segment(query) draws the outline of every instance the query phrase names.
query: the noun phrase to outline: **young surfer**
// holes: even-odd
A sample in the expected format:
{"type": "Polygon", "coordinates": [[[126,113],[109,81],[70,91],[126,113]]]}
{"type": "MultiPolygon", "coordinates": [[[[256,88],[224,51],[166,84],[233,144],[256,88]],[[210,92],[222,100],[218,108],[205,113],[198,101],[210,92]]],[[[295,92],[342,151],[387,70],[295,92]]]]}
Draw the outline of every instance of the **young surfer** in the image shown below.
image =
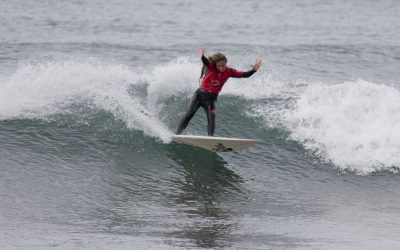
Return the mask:
{"type": "Polygon", "coordinates": [[[226,56],[218,52],[207,58],[205,56],[205,49],[201,47],[200,52],[201,58],[203,65],[200,78],[201,82],[200,87],[195,91],[190,103],[189,108],[179,124],[176,134],[181,134],[187,126],[200,106],[205,110],[207,116],[208,126],[208,135],[213,137],[215,130],[215,122],[216,112],[215,103],[217,100],[218,95],[226,81],[231,77],[236,78],[247,78],[254,74],[260,67],[262,63],[261,59],[257,59],[254,65],[250,65],[252,69],[246,72],[236,70],[227,66],[227,60],[226,56]]]}

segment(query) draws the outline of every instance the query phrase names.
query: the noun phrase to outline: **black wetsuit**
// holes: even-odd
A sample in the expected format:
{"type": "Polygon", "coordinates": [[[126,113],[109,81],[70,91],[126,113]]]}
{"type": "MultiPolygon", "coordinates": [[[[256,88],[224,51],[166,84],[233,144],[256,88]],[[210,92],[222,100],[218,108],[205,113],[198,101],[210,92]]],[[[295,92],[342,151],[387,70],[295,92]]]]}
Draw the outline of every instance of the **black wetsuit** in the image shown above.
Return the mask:
{"type": "Polygon", "coordinates": [[[184,116],[181,121],[177,130],[176,134],[181,134],[187,126],[200,106],[203,107],[204,111],[206,112],[208,124],[208,135],[213,136],[215,129],[215,119],[216,115],[215,102],[217,99],[217,94],[208,93],[203,90],[199,87],[194,93],[190,103],[189,108],[184,116]]]}

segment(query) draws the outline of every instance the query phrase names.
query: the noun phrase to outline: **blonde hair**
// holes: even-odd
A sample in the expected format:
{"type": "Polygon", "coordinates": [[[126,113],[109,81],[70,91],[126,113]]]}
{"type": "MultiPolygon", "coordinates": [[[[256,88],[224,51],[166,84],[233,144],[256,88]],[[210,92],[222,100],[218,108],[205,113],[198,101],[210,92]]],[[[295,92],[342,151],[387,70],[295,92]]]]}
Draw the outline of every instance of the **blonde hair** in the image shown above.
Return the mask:
{"type": "MultiPolygon", "coordinates": [[[[213,63],[216,64],[218,62],[223,61],[227,62],[227,59],[225,55],[219,52],[216,52],[207,58],[207,59],[213,63]]],[[[200,77],[199,79],[200,84],[202,80],[206,75],[207,75],[208,71],[207,67],[203,64],[201,71],[200,77]]]]}

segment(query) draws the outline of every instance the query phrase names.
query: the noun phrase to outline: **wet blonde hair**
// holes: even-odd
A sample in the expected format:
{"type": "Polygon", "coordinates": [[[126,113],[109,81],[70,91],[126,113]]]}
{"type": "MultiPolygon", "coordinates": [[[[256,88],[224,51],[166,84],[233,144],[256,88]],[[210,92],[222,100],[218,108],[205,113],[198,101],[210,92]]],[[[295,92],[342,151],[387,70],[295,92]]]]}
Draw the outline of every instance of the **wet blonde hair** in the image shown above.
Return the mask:
{"type": "MultiPolygon", "coordinates": [[[[227,59],[225,55],[219,52],[216,52],[207,58],[207,59],[213,63],[216,64],[218,62],[223,61],[227,62],[227,59]]],[[[199,81],[201,84],[202,79],[207,75],[208,71],[207,67],[203,64],[201,71],[201,75],[200,76],[199,81]]]]}

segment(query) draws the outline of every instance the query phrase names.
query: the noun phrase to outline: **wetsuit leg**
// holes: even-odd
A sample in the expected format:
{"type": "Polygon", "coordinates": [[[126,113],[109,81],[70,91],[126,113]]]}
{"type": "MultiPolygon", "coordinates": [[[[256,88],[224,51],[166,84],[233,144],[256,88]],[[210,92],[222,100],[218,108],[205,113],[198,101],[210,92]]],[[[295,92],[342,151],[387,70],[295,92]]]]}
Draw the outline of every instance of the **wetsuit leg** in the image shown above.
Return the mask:
{"type": "Polygon", "coordinates": [[[215,131],[215,124],[216,114],[215,101],[213,100],[208,100],[203,104],[205,104],[203,107],[205,111],[207,116],[208,128],[208,134],[209,136],[213,136],[215,131]]]}
{"type": "Polygon", "coordinates": [[[183,130],[187,127],[190,121],[193,117],[200,106],[200,99],[199,90],[197,90],[193,95],[193,96],[190,103],[189,108],[186,112],[185,116],[182,119],[180,123],[176,132],[176,134],[182,134],[183,130]]]}

